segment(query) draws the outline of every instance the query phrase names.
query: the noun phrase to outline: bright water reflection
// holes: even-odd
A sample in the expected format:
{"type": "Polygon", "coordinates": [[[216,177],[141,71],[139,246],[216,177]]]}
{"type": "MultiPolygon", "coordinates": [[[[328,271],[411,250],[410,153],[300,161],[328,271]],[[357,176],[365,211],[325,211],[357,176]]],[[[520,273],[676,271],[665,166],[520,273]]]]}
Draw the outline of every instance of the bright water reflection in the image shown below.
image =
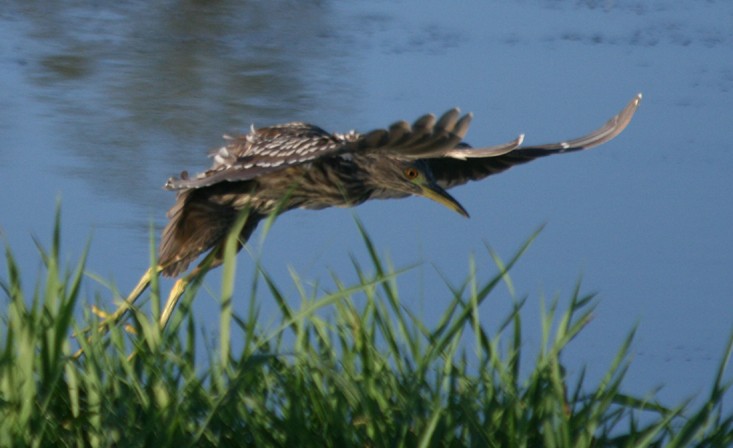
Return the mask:
{"type": "MultiPolygon", "coordinates": [[[[65,250],[73,258],[93,233],[90,268],[128,290],[147,264],[149,224],[161,227],[173,198],[160,188],[167,177],[185,169],[196,171],[208,165],[205,155],[224,132],[294,119],[311,121],[330,130],[366,129],[457,105],[476,114],[469,141],[494,144],[526,131],[530,144],[571,137],[599,125],[640,90],[646,97],[634,122],[619,139],[591,153],[535,162],[488,181],[453,191],[473,215],[469,221],[420,199],[366,204],[357,210],[378,244],[399,266],[422,260],[426,263],[401,280],[407,305],[431,321],[442,311],[439,294],[447,293],[432,264],[454,282],[462,281],[470,253],[476,254],[482,273],[493,273],[484,240],[508,257],[541,223],[548,226],[513,275],[518,296],[531,295],[525,328],[534,332],[538,295],[568,297],[578,277],[602,299],[597,316],[567,358],[571,368],[589,363],[592,375],[603,370],[632,324],[641,323],[628,387],[637,394],[666,383],[662,397],[677,400],[705,389],[731,327],[733,278],[733,202],[730,197],[733,90],[733,7],[726,2],[561,1],[473,2],[457,6],[404,2],[171,2],[81,3],[8,1],[0,13],[0,177],[0,230],[20,258],[25,272],[37,272],[39,263],[30,235],[48,239],[56,196],[63,196],[65,250]]],[[[290,266],[304,278],[327,281],[330,270],[350,279],[349,254],[365,254],[349,211],[329,210],[320,212],[291,212],[278,221],[261,254],[266,267],[286,285],[290,266]]],[[[483,318],[488,324],[504,316],[510,302],[507,295],[485,305],[483,318]]],[[[209,329],[216,326],[216,303],[204,295],[194,305],[209,329]]],[[[246,255],[240,256],[240,290],[245,292],[252,266],[246,255]]],[[[89,286],[89,294],[108,299],[102,287],[89,286]]],[[[536,347],[540,335],[531,333],[526,344],[536,347]]],[[[217,274],[208,283],[217,290],[217,274]]]]}

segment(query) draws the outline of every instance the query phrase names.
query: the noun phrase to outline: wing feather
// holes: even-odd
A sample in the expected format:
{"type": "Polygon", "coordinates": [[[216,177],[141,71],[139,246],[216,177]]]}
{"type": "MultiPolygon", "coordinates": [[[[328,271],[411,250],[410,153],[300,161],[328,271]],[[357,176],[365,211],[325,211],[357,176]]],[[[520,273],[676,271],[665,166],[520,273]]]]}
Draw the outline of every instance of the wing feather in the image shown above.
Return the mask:
{"type": "Polygon", "coordinates": [[[388,130],[380,129],[369,132],[352,144],[355,151],[369,151],[407,160],[415,160],[433,157],[444,157],[456,148],[465,136],[472,118],[471,113],[461,116],[459,109],[453,108],[446,112],[438,119],[432,114],[426,114],[417,119],[411,126],[403,121],[395,122],[388,130]]]}
{"type": "Polygon", "coordinates": [[[444,157],[427,159],[427,161],[438,184],[444,188],[450,188],[471,181],[479,180],[491,175],[501,172],[516,165],[526,163],[541,157],[561,153],[578,151],[594,147],[609,141],[621,133],[630,122],[640,103],[642,97],[639,93],[626,106],[623,110],[609,120],[600,128],[578,138],[561,142],[525,147],[520,147],[523,136],[506,144],[493,147],[474,149],[463,143],[453,150],[446,153],[444,157]]]}
{"type": "Polygon", "coordinates": [[[184,172],[177,178],[169,178],[164,188],[170,190],[177,190],[206,187],[221,182],[247,181],[268,173],[286,168],[290,166],[309,162],[323,156],[339,152],[344,149],[348,136],[333,135],[318,127],[304,123],[294,122],[255,130],[254,128],[246,135],[230,138],[230,142],[212,153],[214,163],[210,169],[191,178],[184,172]]]}

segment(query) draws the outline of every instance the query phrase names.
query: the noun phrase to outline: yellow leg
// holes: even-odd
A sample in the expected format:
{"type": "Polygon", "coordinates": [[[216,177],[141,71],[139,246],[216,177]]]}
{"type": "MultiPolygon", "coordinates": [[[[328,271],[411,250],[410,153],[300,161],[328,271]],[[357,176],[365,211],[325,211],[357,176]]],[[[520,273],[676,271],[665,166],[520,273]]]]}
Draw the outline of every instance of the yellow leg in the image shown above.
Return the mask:
{"type": "Polygon", "coordinates": [[[150,284],[153,275],[157,275],[162,269],[160,265],[154,268],[149,268],[141,278],[138,283],[119,308],[100,324],[100,327],[104,326],[108,327],[117,323],[132,306],[134,303],[150,284]]]}
{"type": "Polygon", "coordinates": [[[204,274],[214,267],[219,265],[221,261],[218,250],[214,249],[193,269],[186,275],[178,279],[174,284],[170,292],[159,321],[160,328],[164,329],[170,319],[172,313],[180,298],[183,294],[189,283],[196,277],[204,274]]]}
{"type": "Polygon", "coordinates": [[[190,281],[191,275],[186,276],[178,279],[174,284],[171,290],[160,318],[159,325],[161,329],[164,329],[178,301],[183,294],[190,281]]]}
{"type": "MultiPolygon", "coordinates": [[[[99,324],[98,329],[99,333],[104,333],[113,325],[122,319],[127,311],[131,308],[134,303],[150,284],[153,275],[157,275],[162,269],[161,265],[154,268],[152,267],[147,270],[140,279],[135,287],[121,305],[111,314],[107,315],[103,321],[99,324]]],[[[83,350],[79,348],[72,356],[73,359],[77,359],[82,355],[83,350]]],[[[80,333],[86,333],[92,329],[86,329],[80,333]]]]}
{"type": "MultiPolygon", "coordinates": [[[[212,268],[220,264],[221,260],[219,256],[219,251],[215,249],[209,253],[199,265],[192,269],[190,273],[176,281],[171,290],[160,318],[159,324],[161,329],[165,328],[177,303],[192,279],[207,272],[212,268]]],[[[154,268],[149,268],[141,278],[133,290],[115,312],[105,317],[98,327],[99,332],[103,333],[120,320],[149,285],[153,275],[156,275],[163,270],[163,266],[158,265],[154,268]]],[[[72,355],[73,359],[78,359],[84,352],[80,349],[72,355]]],[[[82,333],[89,331],[89,329],[82,331],[82,333]]]]}

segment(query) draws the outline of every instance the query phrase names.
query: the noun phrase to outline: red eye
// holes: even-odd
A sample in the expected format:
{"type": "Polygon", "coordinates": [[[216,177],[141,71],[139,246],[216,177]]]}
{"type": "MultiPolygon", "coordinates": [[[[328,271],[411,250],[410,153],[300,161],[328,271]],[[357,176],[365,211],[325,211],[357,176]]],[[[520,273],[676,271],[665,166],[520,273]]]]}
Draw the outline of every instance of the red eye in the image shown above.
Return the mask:
{"type": "Polygon", "coordinates": [[[403,172],[407,179],[412,180],[416,179],[419,175],[419,171],[416,168],[410,167],[406,168],[405,168],[403,172]]]}

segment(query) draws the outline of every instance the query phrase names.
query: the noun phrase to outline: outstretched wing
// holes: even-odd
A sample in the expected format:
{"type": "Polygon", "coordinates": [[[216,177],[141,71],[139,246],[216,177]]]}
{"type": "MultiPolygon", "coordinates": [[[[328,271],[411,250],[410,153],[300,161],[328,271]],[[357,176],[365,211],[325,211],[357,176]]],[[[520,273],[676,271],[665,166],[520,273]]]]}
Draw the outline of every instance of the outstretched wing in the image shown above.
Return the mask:
{"type": "Polygon", "coordinates": [[[609,141],[621,133],[629,123],[638,107],[642,97],[639,93],[635,98],[630,101],[623,110],[609,120],[600,128],[584,136],[571,140],[555,143],[535,146],[523,147],[518,146],[507,151],[496,151],[492,154],[484,149],[472,149],[469,145],[462,143],[452,152],[448,152],[446,156],[428,159],[427,161],[438,184],[444,188],[450,188],[471,181],[479,180],[491,175],[501,172],[516,165],[526,163],[540,157],[556,154],[577,151],[594,147],[609,141]]]}
{"type": "Polygon", "coordinates": [[[188,177],[188,173],[182,172],[180,178],[169,178],[164,188],[170,190],[176,190],[205,187],[221,182],[246,181],[270,172],[280,170],[290,166],[307,162],[344,149],[347,136],[333,135],[316,126],[299,122],[294,122],[258,129],[253,128],[248,134],[235,137],[225,137],[230,141],[226,145],[210,153],[214,161],[210,169],[191,178],[188,177]]]}
{"type": "Polygon", "coordinates": [[[375,130],[361,136],[350,144],[350,150],[355,151],[379,153],[404,160],[411,160],[446,157],[458,158],[475,157],[486,157],[500,155],[517,148],[521,143],[523,136],[506,143],[490,147],[473,150],[469,153],[459,147],[467,131],[473,116],[469,113],[461,116],[459,108],[453,108],[446,112],[438,119],[432,114],[427,114],[419,118],[411,125],[404,121],[398,121],[386,129],[375,130]]]}
{"type": "Polygon", "coordinates": [[[398,121],[386,129],[379,129],[363,134],[352,131],[346,134],[331,134],[316,126],[298,122],[256,129],[245,135],[231,138],[228,144],[211,153],[214,163],[210,169],[193,177],[182,171],[180,178],[170,178],[164,187],[170,191],[210,186],[220,182],[246,181],[265,174],[322,158],[354,152],[369,152],[406,160],[427,159],[439,184],[445,188],[476,180],[542,156],[588,148],[610,140],[623,130],[635,112],[641,97],[639,94],[621,113],[612,119],[602,128],[579,139],[553,144],[522,148],[523,135],[507,143],[483,148],[473,148],[462,142],[472,119],[471,113],[462,116],[457,108],[449,110],[438,119],[432,114],[423,115],[411,125],[404,121],[398,121]]]}

